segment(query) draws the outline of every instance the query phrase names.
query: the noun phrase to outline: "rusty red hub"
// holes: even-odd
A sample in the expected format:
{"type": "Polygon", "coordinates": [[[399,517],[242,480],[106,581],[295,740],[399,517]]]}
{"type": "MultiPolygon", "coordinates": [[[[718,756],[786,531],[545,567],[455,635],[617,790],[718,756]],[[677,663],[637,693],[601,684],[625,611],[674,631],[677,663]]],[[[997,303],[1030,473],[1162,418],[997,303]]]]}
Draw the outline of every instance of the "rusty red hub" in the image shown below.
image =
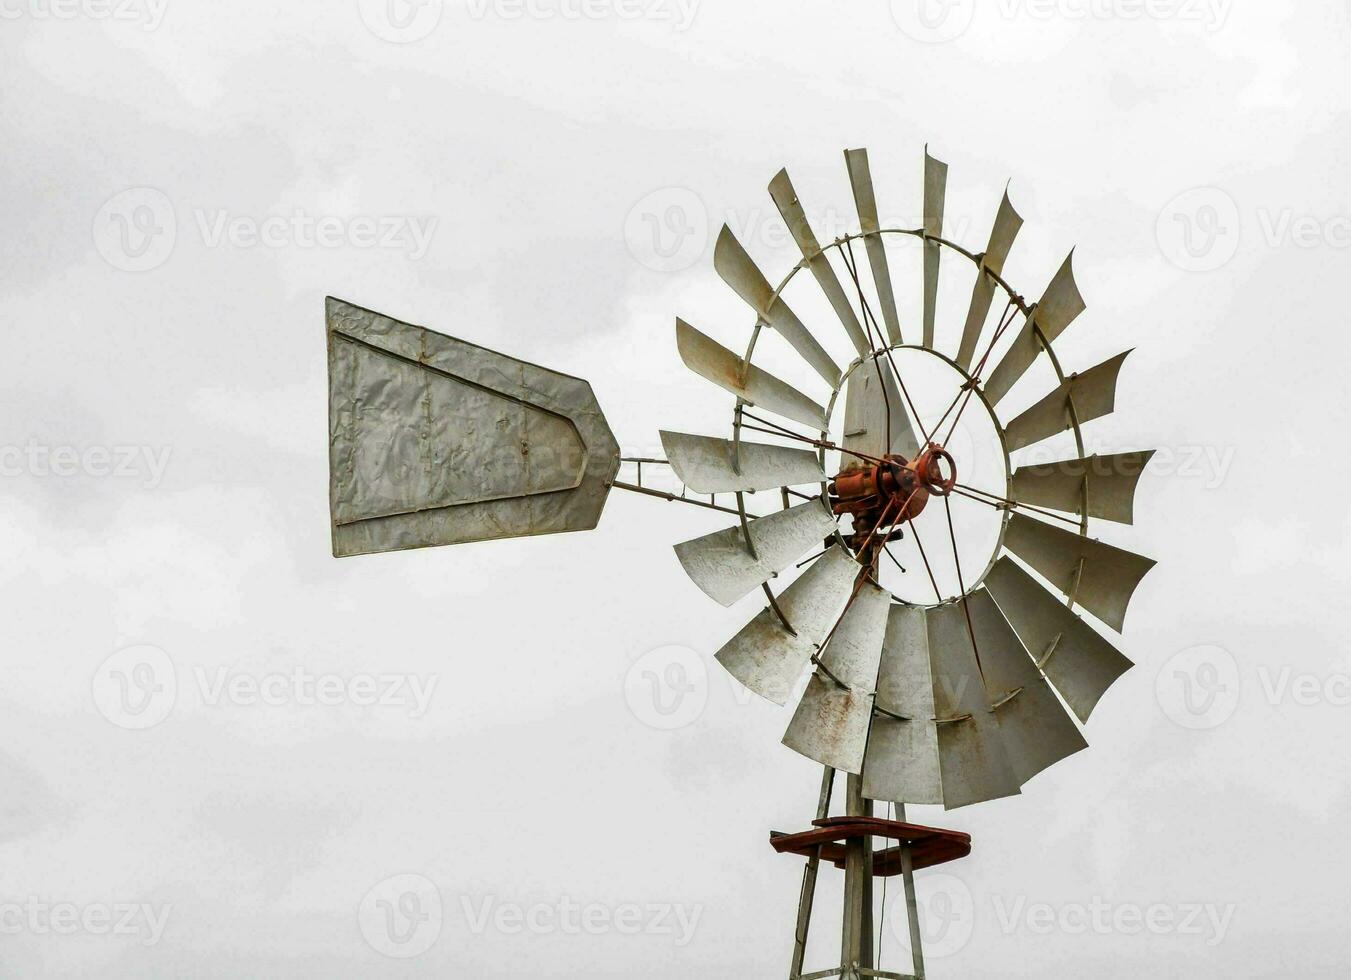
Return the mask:
{"type": "Polygon", "coordinates": [[[833,511],[838,515],[849,514],[853,516],[853,532],[845,541],[857,552],[867,544],[869,550],[879,549],[885,543],[901,536],[900,527],[923,511],[931,494],[943,497],[950,493],[956,481],[955,465],[951,456],[941,445],[930,442],[913,462],[898,454],[888,455],[877,463],[861,461],[846,468],[831,481],[828,488],[833,511]]]}

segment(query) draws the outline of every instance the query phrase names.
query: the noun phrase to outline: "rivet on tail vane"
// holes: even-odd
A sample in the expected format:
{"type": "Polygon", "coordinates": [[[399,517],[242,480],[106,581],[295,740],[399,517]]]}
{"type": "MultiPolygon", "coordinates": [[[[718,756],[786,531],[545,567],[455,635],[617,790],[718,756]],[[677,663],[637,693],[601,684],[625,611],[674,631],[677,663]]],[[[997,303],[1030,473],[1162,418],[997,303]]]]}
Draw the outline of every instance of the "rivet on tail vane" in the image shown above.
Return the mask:
{"type": "Polygon", "coordinates": [[[334,555],[343,556],[594,528],[619,464],[619,449],[587,382],[331,298],[326,303],[329,371],[330,499],[334,555]]]}

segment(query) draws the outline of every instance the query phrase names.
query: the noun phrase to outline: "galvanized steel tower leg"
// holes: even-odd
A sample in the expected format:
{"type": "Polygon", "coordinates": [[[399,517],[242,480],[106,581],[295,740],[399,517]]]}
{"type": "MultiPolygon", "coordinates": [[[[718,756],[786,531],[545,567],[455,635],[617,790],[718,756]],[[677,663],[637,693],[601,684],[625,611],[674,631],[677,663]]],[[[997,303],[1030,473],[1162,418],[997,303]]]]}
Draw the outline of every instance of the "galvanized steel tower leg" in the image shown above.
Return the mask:
{"type": "MultiPolygon", "coordinates": [[[[870,838],[851,839],[846,845],[846,855],[842,949],[842,976],[848,980],[861,980],[860,968],[871,969],[873,965],[872,892],[872,850],[870,838]]],[[[851,774],[847,777],[846,814],[850,816],[872,816],[872,801],[863,797],[861,777],[851,774]]]]}
{"type": "MultiPolygon", "coordinates": [[[[793,956],[790,968],[789,980],[797,980],[802,974],[820,859],[820,848],[817,853],[808,858],[804,871],[800,895],[793,956]]],[[[835,772],[833,768],[825,767],[818,802],[817,819],[828,817],[835,772]]]]}
{"type": "MultiPolygon", "coordinates": [[[[925,975],[922,948],[922,939],[919,922],[916,894],[914,882],[912,852],[909,845],[903,844],[901,848],[901,861],[913,964],[913,975],[919,980],[923,980],[925,975]]],[[[897,804],[897,820],[906,821],[905,804],[897,804]]]]}

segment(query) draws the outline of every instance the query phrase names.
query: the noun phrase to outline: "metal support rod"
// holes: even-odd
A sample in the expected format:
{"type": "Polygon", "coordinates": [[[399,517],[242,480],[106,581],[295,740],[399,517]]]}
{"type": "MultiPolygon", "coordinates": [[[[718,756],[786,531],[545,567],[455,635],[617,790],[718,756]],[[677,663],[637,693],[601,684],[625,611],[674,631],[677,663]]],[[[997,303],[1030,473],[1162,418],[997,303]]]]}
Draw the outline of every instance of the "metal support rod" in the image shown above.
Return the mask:
{"type": "MultiPolygon", "coordinates": [[[[734,515],[739,516],[743,513],[736,508],[727,507],[717,504],[619,481],[613,481],[610,486],[620,489],[655,497],[669,501],[683,503],[734,515]]],[[[756,515],[746,515],[753,519],[756,515]]]]}
{"type": "MultiPolygon", "coordinates": [[[[820,860],[820,846],[815,853],[809,857],[803,875],[795,935],[794,947],[789,976],[790,980],[796,980],[802,975],[820,860]]],[[[818,802],[817,819],[828,818],[834,780],[835,770],[825,766],[818,802]]]]}
{"type": "MultiPolygon", "coordinates": [[[[922,944],[914,879],[912,850],[909,844],[902,842],[900,854],[911,945],[914,976],[918,980],[923,980],[925,974],[922,950],[922,944]]],[[[897,806],[897,818],[904,823],[907,819],[905,805],[900,802],[897,806]]]]}
{"type": "MultiPolygon", "coordinates": [[[[870,837],[850,839],[846,845],[843,928],[842,933],[842,977],[846,980],[859,980],[862,976],[860,969],[873,967],[872,910],[872,847],[870,837]]],[[[847,778],[846,801],[846,816],[872,816],[872,801],[863,796],[861,776],[849,774],[847,778]]]]}

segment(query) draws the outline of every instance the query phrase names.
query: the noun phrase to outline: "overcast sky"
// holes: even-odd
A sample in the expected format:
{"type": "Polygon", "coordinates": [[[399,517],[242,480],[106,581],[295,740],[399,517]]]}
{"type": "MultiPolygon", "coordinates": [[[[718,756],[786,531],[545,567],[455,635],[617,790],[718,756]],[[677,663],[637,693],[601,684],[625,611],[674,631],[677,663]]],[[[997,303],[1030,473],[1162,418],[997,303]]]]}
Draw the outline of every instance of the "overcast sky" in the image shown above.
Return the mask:
{"type": "MultiPolygon", "coordinates": [[[[324,296],[330,294],[588,379],[626,452],[657,453],[657,428],[725,432],[731,400],[680,367],[671,326],[678,313],[729,343],[743,341],[751,319],[711,270],[712,237],[726,220],[776,279],[794,260],[764,186],[787,165],[823,237],[853,223],[842,149],[867,146],[884,216],[917,225],[924,144],[949,164],[948,232],[980,250],[1005,184],[1026,221],[1008,275],[1035,297],[1071,247],[1088,311],[1058,345],[1068,370],[1083,369],[1131,346],[1113,417],[1091,424],[1093,448],[1161,450],[1139,488],[1134,529],[1103,524],[1095,534],[1160,560],[1135,596],[1121,648],[1139,664],[1108,693],[1086,729],[1092,747],[1035,778],[1019,797],[955,811],[913,807],[911,818],[972,833],[971,857],[920,876],[934,977],[1340,977],[1351,950],[1344,915],[1351,669],[1340,625],[1348,582],[1344,287],[1351,250],[1348,5],[1212,0],[1049,0],[713,3],[694,0],[274,0],[0,0],[0,319],[10,340],[0,361],[0,598],[0,974],[18,977],[784,977],[802,862],[770,851],[767,831],[804,829],[813,815],[820,768],[778,744],[790,714],[738,689],[711,656],[760,604],[717,607],[685,578],[669,545],[725,525],[724,516],[614,493],[596,532],[341,560],[329,556],[324,296]]],[[[808,968],[824,969],[838,949],[838,874],[826,869],[808,968]]],[[[902,969],[906,951],[890,883],[882,966],[902,969]]],[[[967,279],[940,308],[940,334],[960,329],[967,279]]]]}

